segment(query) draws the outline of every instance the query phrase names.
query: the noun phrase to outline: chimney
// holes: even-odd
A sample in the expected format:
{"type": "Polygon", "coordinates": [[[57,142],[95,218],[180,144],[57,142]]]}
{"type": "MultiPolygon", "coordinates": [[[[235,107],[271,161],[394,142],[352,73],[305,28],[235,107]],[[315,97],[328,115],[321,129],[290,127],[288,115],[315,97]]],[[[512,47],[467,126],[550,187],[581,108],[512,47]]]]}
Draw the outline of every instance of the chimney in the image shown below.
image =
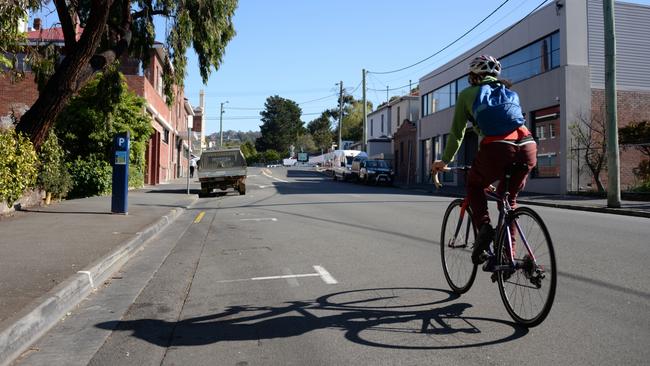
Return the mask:
{"type": "Polygon", "coordinates": [[[41,19],[39,18],[35,18],[33,24],[33,26],[34,30],[38,31],[41,30],[41,19]]]}

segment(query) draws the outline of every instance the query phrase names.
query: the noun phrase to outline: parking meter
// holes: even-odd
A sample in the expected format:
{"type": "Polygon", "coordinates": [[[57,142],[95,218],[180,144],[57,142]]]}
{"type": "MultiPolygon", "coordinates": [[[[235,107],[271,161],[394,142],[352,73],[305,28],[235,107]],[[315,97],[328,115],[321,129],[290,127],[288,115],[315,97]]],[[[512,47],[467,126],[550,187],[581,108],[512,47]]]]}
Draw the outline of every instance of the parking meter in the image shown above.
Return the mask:
{"type": "Polygon", "coordinates": [[[128,132],[124,132],[116,135],[114,138],[113,151],[114,149],[112,180],[112,189],[111,212],[121,214],[128,214],[128,182],[129,160],[129,153],[130,147],[129,138],[130,136],[128,132]]]}

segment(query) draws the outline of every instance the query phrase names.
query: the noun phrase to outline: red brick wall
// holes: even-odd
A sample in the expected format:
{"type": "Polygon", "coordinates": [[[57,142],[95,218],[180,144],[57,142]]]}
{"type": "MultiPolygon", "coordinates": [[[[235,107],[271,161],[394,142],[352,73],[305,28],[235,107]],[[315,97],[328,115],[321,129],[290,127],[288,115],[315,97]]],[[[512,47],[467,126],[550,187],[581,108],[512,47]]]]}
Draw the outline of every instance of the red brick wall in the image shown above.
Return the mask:
{"type": "Polygon", "coordinates": [[[15,83],[12,83],[11,78],[7,75],[0,74],[0,118],[5,117],[9,117],[13,110],[18,118],[35,102],[38,97],[38,92],[36,84],[34,82],[34,77],[32,73],[26,73],[25,78],[15,83]]]}
{"type": "MultiPolygon", "coordinates": [[[[617,105],[618,123],[619,127],[623,127],[632,122],[636,122],[644,120],[650,120],[650,92],[643,92],[617,91],[617,105]]],[[[620,151],[620,177],[621,188],[625,190],[634,186],[637,181],[633,173],[633,169],[637,167],[642,158],[642,154],[635,149],[627,148],[620,151]]],[[[604,113],[605,97],[604,89],[592,89],[592,109],[594,113],[604,113]]],[[[607,173],[606,171],[601,174],[602,183],[606,186],[607,178],[607,173]]]]}

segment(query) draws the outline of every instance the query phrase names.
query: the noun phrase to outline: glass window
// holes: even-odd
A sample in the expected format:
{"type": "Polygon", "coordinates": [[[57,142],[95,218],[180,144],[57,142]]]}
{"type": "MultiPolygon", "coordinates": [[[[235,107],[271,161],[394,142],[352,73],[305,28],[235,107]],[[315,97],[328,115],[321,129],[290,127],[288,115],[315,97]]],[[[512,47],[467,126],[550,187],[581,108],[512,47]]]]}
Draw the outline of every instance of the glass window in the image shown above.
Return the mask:
{"type": "Polygon", "coordinates": [[[538,140],[545,140],[545,129],[543,125],[539,125],[537,126],[536,127],[536,136],[538,140]]]}
{"type": "Polygon", "coordinates": [[[549,137],[552,139],[556,138],[555,137],[555,127],[553,123],[549,124],[549,137]]]}
{"type": "Polygon", "coordinates": [[[550,62],[551,69],[555,68],[560,66],[560,41],[559,32],[556,32],[550,36],[551,46],[551,64],[550,62]]]}
{"type": "Polygon", "coordinates": [[[435,112],[451,107],[451,86],[452,85],[448,84],[438,89],[434,90],[433,94],[433,98],[435,102],[433,110],[435,112]]]}
{"type": "Polygon", "coordinates": [[[456,88],[456,84],[457,83],[453,82],[449,84],[450,90],[450,106],[454,106],[456,102],[456,94],[457,96],[456,88]]]}
{"type": "Polygon", "coordinates": [[[171,132],[167,129],[165,129],[162,137],[164,143],[169,143],[169,132],[171,132]]]}
{"type": "Polygon", "coordinates": [[[384,131],[384,116],[382,113],[381,118],[381,133],[385,132],[384,131]]]}
{"type": "Polygon", "coordinates": [[[511,81],[514,83],[531,77],[559,66],[559,32],[556,32],[517,51],[501,58],[502,70],[502,77],[511,81]]]}
{"type": "Polygon", "coordinates": [[[456,93],[457,95],[465,89],[469,87],[470,85],[468,79],[468,75],[463,76],[463,77],[456,80],[456,85],[457,83],[456,89],[456,93]]]}
{"type": "Polygon", "coordinates": [[[370,120],[371,136],[374,136],[374,126],[373,119],[370,120]]]}
{"type": "Polygon", "coordinates": [[[400,106],[398,106],[397,109],[397,124],[398,128],[400,126],[401,118],[401,113],[400,106]]]}

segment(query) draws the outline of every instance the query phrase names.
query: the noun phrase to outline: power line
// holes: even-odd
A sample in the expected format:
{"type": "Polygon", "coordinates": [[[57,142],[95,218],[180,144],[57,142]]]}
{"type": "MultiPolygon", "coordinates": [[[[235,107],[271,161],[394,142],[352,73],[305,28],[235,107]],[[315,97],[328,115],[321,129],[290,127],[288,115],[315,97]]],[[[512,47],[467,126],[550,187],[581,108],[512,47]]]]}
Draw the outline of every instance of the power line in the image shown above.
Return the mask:
{"type": "Polygon", "coordinates": [[[388,74],[397,72],[405,70],[420,64],[428,60],[444,51],[453,45],[475,29],[483,23],[494,14],[507,3],[511,0],[506,0],[501,4],[487,16],[462,35],[438,51],[431,55],[415,63],[405,67],[394,70],[388,71],[378,72],[368,71],[368,73],[377,74],[388,74]]]}
{"type": "Polygon", "coordinates": [[[442,70],[441,70],[436,73],[419,80],[421,81],[428,80],[437,76],[464,62],[472,56],[472,55],[477,53],[489,46],[527,18],[536,11],[544,5],[549,0],[543,0],[541,3],[525,16],[521,19],[512,25],[496,36],[491,40],[471,54],[459,60],[455,63],[442,70]]]}

